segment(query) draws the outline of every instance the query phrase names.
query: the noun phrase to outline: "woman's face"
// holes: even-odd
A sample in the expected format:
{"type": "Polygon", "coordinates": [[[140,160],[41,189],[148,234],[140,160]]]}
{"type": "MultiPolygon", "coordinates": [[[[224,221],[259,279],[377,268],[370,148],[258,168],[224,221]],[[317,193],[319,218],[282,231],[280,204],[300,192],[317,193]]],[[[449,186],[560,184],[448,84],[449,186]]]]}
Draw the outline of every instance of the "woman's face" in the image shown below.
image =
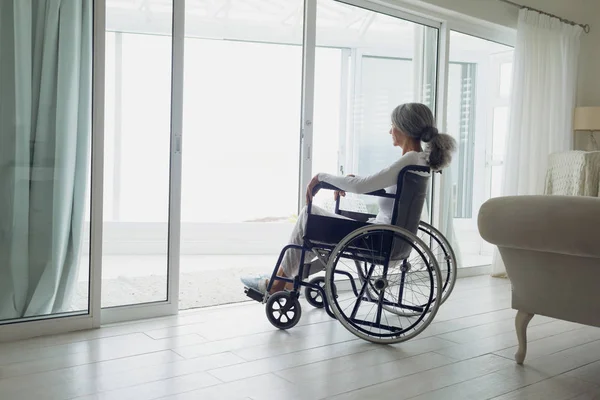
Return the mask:
{"type": "Polygon", "coordinates": [[[394,146],[401,147],[404,143],[405,139],[405,135],[398,129],[392,124],[392,125],[389,132],[392,137],[393,145],[394,146]]]}

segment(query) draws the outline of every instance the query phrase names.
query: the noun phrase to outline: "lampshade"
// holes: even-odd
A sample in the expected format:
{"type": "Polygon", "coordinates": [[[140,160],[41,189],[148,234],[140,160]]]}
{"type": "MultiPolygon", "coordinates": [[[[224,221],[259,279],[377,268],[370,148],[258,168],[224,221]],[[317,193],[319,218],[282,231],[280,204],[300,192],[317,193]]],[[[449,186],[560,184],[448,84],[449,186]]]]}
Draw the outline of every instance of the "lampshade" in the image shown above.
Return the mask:
{"type": "Polygon", "coordinates": [[[575,110],[573,124],[573,128],[576,132],[578,130],[589,131],[600,131],[600,107],[576,107],[575,110]]]}

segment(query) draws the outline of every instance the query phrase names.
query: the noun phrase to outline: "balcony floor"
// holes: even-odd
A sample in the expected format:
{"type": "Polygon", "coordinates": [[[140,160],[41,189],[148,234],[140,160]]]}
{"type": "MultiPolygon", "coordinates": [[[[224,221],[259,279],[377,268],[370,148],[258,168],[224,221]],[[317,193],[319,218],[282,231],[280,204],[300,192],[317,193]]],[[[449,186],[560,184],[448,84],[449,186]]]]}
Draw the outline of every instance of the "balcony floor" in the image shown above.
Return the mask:
{"type": "MultiPolygon", "coordinates": [[[[275,265],[278,254],[270,255],[182,255],[180,261],[180,310],[240,302],[248,300],[243,291],[239,278],[245,275],[270,273],[275,265]]],[[[109,307],[166,300],[167,264],[166,256],[156,255],[119,255],[103,257],[103,286],[102,307],[109,307]]],[[[77,292],[73,302],[72,311],[87,309],[87,273],[88,261],[84,258],[79,271],[87,271],[80,274],[77,292]]],[[[489,264],[492,258],[473,254],[463,254],[463,266],[477,266],[489,264]]]]}

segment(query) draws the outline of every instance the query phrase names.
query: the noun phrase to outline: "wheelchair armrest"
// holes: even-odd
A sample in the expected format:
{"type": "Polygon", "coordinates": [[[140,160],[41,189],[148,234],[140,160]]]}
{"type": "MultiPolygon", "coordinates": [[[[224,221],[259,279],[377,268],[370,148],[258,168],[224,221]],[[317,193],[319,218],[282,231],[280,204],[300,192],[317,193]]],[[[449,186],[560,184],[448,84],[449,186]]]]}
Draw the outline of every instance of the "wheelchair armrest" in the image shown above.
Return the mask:
{"type": "Polygon", "coordinates": [[[326,182],[323,182],[321,181],[314,187],[313,192],[313,196],[321,189],[331,190],[335,191],[339,191],[342,190],[326,182]]]}
{"type": "MultiPolygon", "coordinates": [[[[339,188],[326,182],[320,182],[314,187],[313,191],[313,195],[314,195],[321,189],[331,190],[336,191],[342,191],[339,188]]],[[[383,189],[367,193],[364,193],[364,195],[376,196],[381,197],[395,198],[395,194],[389,193],[388,193],[383,189]]]]}
{"type": "MultiPolygon", "coordinates": [[[[377,217],[374,215],[342,210],[340,208],[340,198],[338,197],[336,201],[335,208],[334,212],[339,215],[342,215],[355,220],[360,221],[366,222],[370,218],[377,217]]],[[[314,187],[313,192],[313,197],[321,189],[336,191],[340,191],[342,190],[333,185],[326,182],[321,181],[314,187]]],[[[390,198],[395,198],[396,195],[392,193],[388,193],[383,189],[363,194],[366,195],[390,198]]]]}
{"type": "Polygon", "coordinates": [[[377,216],[376,215],[364,213],[354,212],[352,211],[342,210],[338,210],[337,214],[362,222],[367,222],[369,218],[374,218],[377,216]]]}

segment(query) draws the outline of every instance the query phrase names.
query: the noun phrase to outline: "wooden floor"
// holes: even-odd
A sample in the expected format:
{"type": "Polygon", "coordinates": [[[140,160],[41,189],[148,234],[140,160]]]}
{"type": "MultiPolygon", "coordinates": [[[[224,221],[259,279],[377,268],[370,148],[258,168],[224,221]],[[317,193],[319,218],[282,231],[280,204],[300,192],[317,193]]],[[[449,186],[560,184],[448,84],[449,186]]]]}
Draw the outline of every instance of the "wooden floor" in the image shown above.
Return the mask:
{"type": "Polygon", "coordinates": [[[374,345],[357,339],[323,312],[304,305],[302,319],[298,326],[287,332],[276,330],[267,322],[262,305],[255,303],[187,312],[175,317],[105,327],[98,330],[34,339],[21,342],[0,344],[0,399],[119,399],[318,399],[322,398],[349,399],[600,399],[600,329],[537,316],[532,320],[529,330],[529,353],[524,366],[517,366],[512,359],[515,351],[514,310],[510,309],[510,286],[507,281],[485,277],[459,279],[451,298],[441,308],[433,324],[419,337],[401,345],[389,346],[374,345]]]}

